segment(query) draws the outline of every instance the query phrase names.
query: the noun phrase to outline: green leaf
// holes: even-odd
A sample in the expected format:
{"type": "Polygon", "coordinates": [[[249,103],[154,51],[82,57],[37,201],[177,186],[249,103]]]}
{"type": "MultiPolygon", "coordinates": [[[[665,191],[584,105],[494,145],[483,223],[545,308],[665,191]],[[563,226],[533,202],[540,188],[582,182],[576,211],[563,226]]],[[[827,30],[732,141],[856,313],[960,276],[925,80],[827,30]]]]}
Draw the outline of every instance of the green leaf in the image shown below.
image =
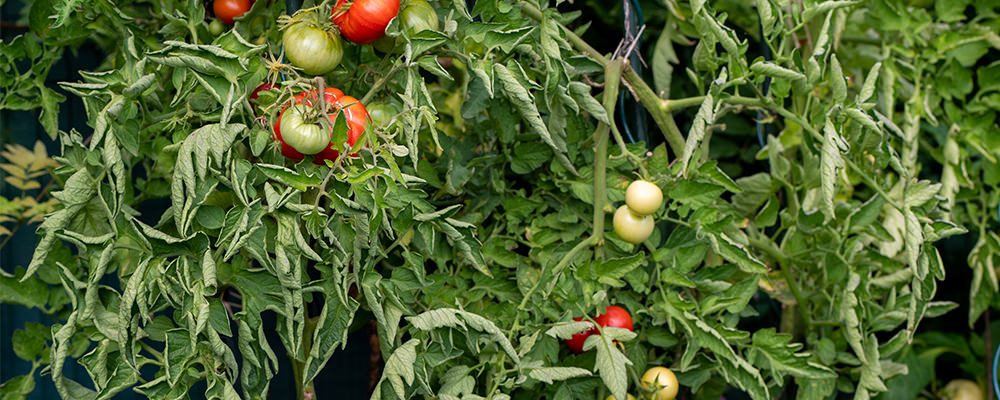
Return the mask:
{"type": "Polygon", "coordinates": [[[371,397],[373,399],[382,399],[381,388],[384,381],[389,381],[395,395],[400,399],[405,399],[405,385],[409,385],[413,383],[416,357],[416,347],[421,341],[417,339],[411,339],[395,349],[386,361],[382,376],[371,397]]]}
{"type": "Polygon", "coordinates": [[[578,377],[591,376],[591,372],[581,368],[573,367],[542,367],[544,368],[531,369],[529,372],[529,376],[534,379],[538,380],[547,384],[551,384],[556,381],[560,381],[578,377]]]}
{"type": "Polygon", "coordinates": [[[602,283],[617,287],[621,287],[625,285],[621,280],[624,276],[644,263],[645,257],[643,253],[638,253],[629,257],[612,259],[603,263],[596,267],[595,272],[597,277],[602,283]]]}
{"type": "Polygon", "coordinates": [[[758,365],[766,365],[777,374],[787,373],[798,378],[809,379],[834,379],[837,375],[832,369],[812,360],[808,354],[798,353],[802,346],[798,343],[791,343],[792,339],[791,335],[776,333],[774,327],[755,331],[752,337],[753,343],[753,351],[758,360],[766,360],[766,362],[758,365]]]}
{"type": "Polygon", "coordinates": [[[500,81],[507,97],[528,124],[529,127],[547,144],[551,147],[560,163],[568,170],[577,175],[576,170],[565,154],[566,149],[558,146],[546,127],[534,103],[534,101],[526,88],[518,81],[507,67],[501,64],[494,64],[494,71],[496,76],[500,81]]]}

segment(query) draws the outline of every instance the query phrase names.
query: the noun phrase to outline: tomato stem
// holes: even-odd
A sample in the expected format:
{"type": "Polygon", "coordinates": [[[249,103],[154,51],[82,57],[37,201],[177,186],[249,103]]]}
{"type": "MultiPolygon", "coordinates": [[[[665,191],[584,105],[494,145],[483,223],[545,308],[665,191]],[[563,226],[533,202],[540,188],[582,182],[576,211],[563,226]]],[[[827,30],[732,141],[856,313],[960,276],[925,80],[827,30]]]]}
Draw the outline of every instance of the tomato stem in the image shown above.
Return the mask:
{"type": "MultiPolygon", "coordinates": [[[[675,155],[683,154],[685,140],[674,120],[671,112],[664,107],[664,102],[632,68],[624,68],[623,74],[625,82],[634,95],[648,111],[663,134],[666,141],[670,146],[675,155]]],[[[556,24],[566,35],[567,40],[580,51],[605,66],[611,61],[595,49],[565,25],[553,20],[551,22],[556,24]]],[[[544,17],[542,11],[530,3],[521,1],[522,9],[527,16],[537,21],[541,22],[544,17]]]]}

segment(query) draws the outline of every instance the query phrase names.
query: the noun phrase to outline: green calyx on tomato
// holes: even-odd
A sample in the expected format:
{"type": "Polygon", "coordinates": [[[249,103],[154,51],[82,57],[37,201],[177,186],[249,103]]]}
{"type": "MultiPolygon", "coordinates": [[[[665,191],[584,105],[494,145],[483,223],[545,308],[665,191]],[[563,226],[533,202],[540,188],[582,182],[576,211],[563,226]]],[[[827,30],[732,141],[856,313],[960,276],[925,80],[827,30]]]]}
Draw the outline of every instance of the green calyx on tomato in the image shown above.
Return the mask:
{"type": "Polygon", "coordinates": [[[368,44],[384,36],[386,27],[392,19],[396,17],[400,9],[400,0],[394,0],[343,0],[339,0],[333,10],[332,20],[338,27],[342,35],[349,41],[360,44],[368,44]]]}
{"type": "MultiPolygon", "coordinates": [[[[436,12],[432,6],[425,0],[407,0],[399,12],[398,18],[399,29],[406,32],[411,35],[426,30],[439,30],[439,20],[436,12]]],[[[375,48],[384,53],[391,53],[399,51],[400,47],[395,39],[387,36],[384,36],[374,42],[375,48]]]]}
{"type": "Polygon", "coordinates": [[[213,0],[213,11],[216,17],[226,24],[231,25],[235,23],[234,19],[241,16],[251,9],[251,0],[213,0]]]}
{"type": "Polygon", "coordinates": [[[355,145],[363,133],[369,117],[366,109],[356,98],[346,95],[337,88],[327,88],[324,92],[324,100],[326,107],[321,114],[315,109],[319,104],[316,90],[305,92],[295,96],[294,104],[289,104],[281,113],[274,127],[276,140],[282,142],[282,154],[296,161],[301,161],[305,155],[313,155],[313,163],[322,165],[326,160],[335,161],[342,150],[346,150],[355,145]],[[343,114],[347,127],[346,137],[334,138],[334,128],[339,114],[343,114]],[[326,121],[318,118],[320,114],[325,115],[326,121]]]}
{"type": "Polygon", "coordinates": [[[638,244],[643,242],[650,237],[655,227],[653,219],[648,215],[640,215],[631,210],[627,205],[622,205],[616,211],[613,218],[613,225],[615,233],[625,241],[634,244],[638,244]]]}
{"type": "Polygon", "coordinates": [[[321,75],[331,71],[340,63],[343,53],[342,43],[338,35],[332,32],[328,32],[305,22],[297,22],[285,28],[282,39],[285,55],[292,64],[308,74],[315,75],[321,75]]]}

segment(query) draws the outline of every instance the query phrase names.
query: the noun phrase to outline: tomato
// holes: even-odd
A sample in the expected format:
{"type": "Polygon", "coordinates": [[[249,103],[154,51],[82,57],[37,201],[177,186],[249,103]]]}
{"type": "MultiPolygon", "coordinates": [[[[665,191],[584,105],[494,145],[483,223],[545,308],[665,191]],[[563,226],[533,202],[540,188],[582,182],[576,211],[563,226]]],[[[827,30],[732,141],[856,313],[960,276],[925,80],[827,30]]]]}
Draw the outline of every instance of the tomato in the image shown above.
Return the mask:
{"type": "MultiPolygon", "coordinates": [[[[408,0],[399,12],[399,23],[400,29],[410,34],[414,34],[426,30],[437,30],[439,27],[439,21],[435,10],[429,4],[426,0],[408,0]]],[[[375,48],[385,53],[397,52],[400,48],[395,39],[388,37],[382,37],[374,43],[375,48]]]]}
{"type": "Polygon", "coordinates": [[[214,0],[213,5],[213,11],[216,17],[226,24],[230,25],[234,25],[234,19],[241,16],[251,9],[251,4],[249,0],[214,0]]]}
{"type": "MultiPolygon", "coordinates": [[[[630,394],[627,394],[627,400],[636,400],[634,396],[630,394]]],[[[609,395],[605,400],[616,400],[616,399],[613,395],[609,395]]]]}
{"type": "Polygon", "coordinates": [[[983,393],[978,384],[972,381],[964,379],[956,379],[951,381],[942,389],[941,393],[946,400],[983,400],[983,393]]]}
{"type": "Polygon", "coordinates": [[[649,215],[655,213],[659,208],[663,199],[663,195],[661,189],[656,185],[650,182],[643,180],[636,180],[631,183],[626,190],[625,201],[629,208],[638,215],[649,215]]]}
{"type": "Polygon", "coordinates": [[[425,0],[408,0],[406,5],[400,12],[401,26],[410,33],[417,33],[426,30],[437,30],[439,27],[439,20],[435,9],[425,0]]]}
{"type": "Polygon", "coordinates": [[[616,211],[613,218],[613,226],[617,235],[627,242],[634,244],[639,244],[649,238],[653,231],[654,227],[654,223],[652,217],[639,215],[634,212],[626,205],[622,205],[616,211]]]}
{"type": "Polygon", "coordinates": [[[399,111],[397,107],[391,104],[383,103],[378,103],[376,104],[367,106],[367,110],[370,118],[370,123],[373,127],[384,128],[388,121],[399,113],[399,111]]]}
{"type": "Polygon", "coordinates": [[[679,388],[678,382],[675,374],[669,369],[657,366],[649,369],[643,374],[642,379],[644,388],[652,391],[652,400],[673,400],[677,395],[679,388]]]}
{"type": "Polygon", "coordinates": [[[595,318],[595,322],[602,327],[610,327],[627,329],[631,331],[633,330],[633,321],[628,311],[619,306],[610,306],[606,308],[605,313],[595,318]]]}
{"type": "Polygon", "coordinates": [[[304,22],[298,22],[286,28],[282,38],[285,55],[293,65],[302,69],[305,73],[313,75],[322,75],[332,70],[340,63],[343,52],[341,41],[338,35],[323,30],[304,22]]]}
{"type": "Polygon", "coordinates": [[[225,31],[226,27],[218,18],[211,20],[208,26],[209,33],[215,36],[219,36],[225,31]]]}
{"type": "MultiPolygon", "coordinates": [[[[587,338],[592,335],[598,332],[595,327],[590,329],[582,332],[575,333],[570,339],[565,341],[568,348],[573,352],[577,354],[583,353],[583,346],[587,338]]],[[[584,319],[582,317],[578,317],[573,319],[576,321],[581,321],[584,319]]]]}
{"type": "Polygon", "coordinates": [[[333,21],[338,27],[342,35],[352,42],[360,44],[368,44],[384,36],[386,27],[392,19],[396,17],[399,12],[400,6],[400,0],[355,0],[348,6],[349,0],[339,0],[333,10],[333,21]]]}
{"type": "Polygon", "coordinates": [[[338,113],[343,112],[348,127],[346,147],[353,146],[362,135],[369,117],[366,108],[356,98],[346,95],[337,88],[326,88],[323,96],[327,106],[327,116],[329,120],[330,132],[324,132],[325,140],[321,148],[318,137],[324,137],[307,125],[322,127],[317,123],[308,124],[304,121],[300,121],[303,107],[312,107],[316,99],[316,91],[304,92],[295,97],[296,106],[289,105],[279,116],[278,121],[275,125],[275,131],[276,139],[282,143],[282,155],[299,162],[304,158],[303,154],[313,154],[313,160],[315,164],[323,165],[325,160],[335,161],[341,152],[333,147],[341,148],[345,144],[331,142],[332,128],[336,121],[338,113]],[[287,113],[291,118],[286,125],[285,117],[287,113]]]}
{"type": "Polygon", "coordinates": [[[251,93],[249,97],[250,100],[256,100],[258,97],[260,92],[265,91],[273,90],[278,88],[278,86],[274,84],[270,83],[262,83],[255,88],[251,93]]]}

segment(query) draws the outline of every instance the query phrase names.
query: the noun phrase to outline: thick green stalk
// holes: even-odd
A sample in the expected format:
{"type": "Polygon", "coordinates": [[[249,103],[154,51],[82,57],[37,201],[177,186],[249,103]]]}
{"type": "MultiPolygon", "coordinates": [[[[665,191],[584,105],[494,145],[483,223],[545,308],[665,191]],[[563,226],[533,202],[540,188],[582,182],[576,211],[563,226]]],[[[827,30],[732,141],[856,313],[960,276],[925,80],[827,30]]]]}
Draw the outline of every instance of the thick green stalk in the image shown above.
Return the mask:
{"type": "MultiPolygon", "coordinates": [[[[593,232],[591,236],[595,238],[599,244],[603,239],[605,216],[604,206],[606,202],[606,189],[607,183],[606,174],[609,125],[600,123],[595,135],[595,149],[593,187],[594,191],[593,224],[593,232]]],[[[609,122],[613,122],[613,115],[614,105],[618,95],[618,83],[623,65],[620,58],[606,65],[605,70],[607,81],[603,97],[605,109],[608,114],[609,122]]]]}
{"type": "MultiPolygon", "coordinates": [[[[683,136],[675,122],[672,114],[666,107],[667,102],[659,97],[637,73],[631,68],[625,68],[623,72],[624,80],[640,102],[648,111],[663,134],[672,151],[677,155],[682,154],[685,141],[683,136]]],[[[567,40],[580,51],[605,66],[612,61],[591,46],[571,30],[563,25],[556,22],[559,27],[565,32],[567,40]]],[[[540,22],[544,18],[542,11],[530,3],[522,2],[522,11],[530,18],[540,22]]]]}

